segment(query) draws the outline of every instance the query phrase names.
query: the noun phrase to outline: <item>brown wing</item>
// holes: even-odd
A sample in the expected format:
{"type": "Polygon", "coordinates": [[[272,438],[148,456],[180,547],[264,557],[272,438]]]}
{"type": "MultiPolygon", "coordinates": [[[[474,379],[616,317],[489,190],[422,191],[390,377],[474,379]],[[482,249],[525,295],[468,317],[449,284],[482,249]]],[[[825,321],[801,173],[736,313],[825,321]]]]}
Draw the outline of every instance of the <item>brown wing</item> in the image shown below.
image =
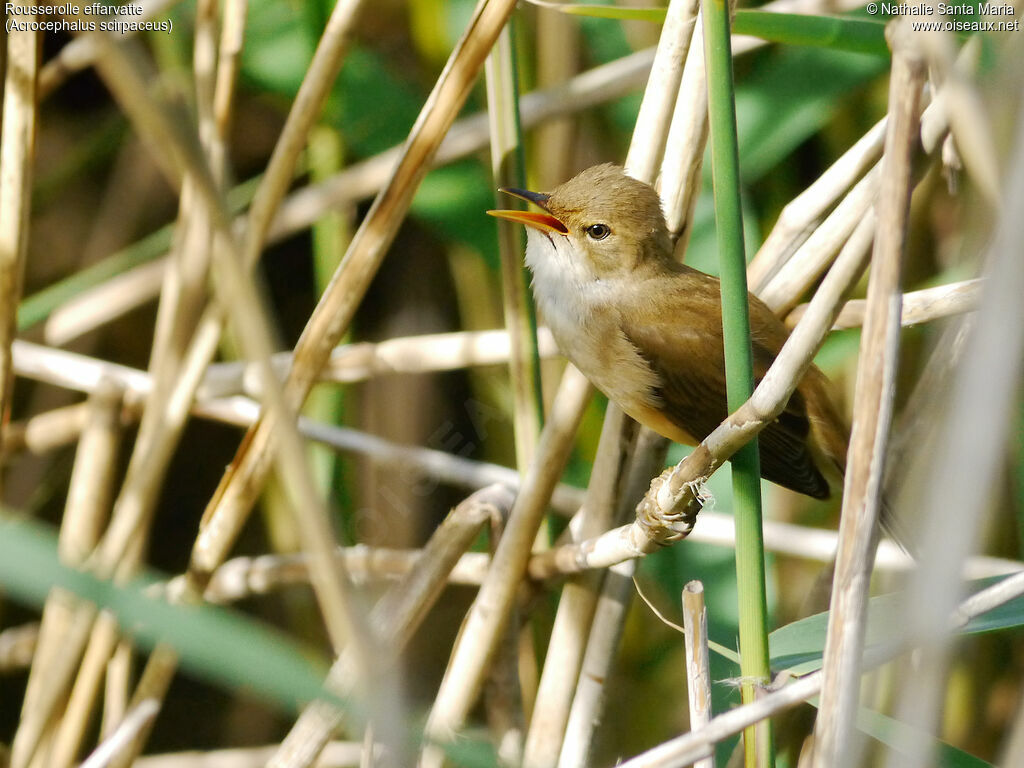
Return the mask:
{"type": "MultiPolygon", "coordinates": [[[[689,301],[680,301],[672,315],[623,330],[626,336],[658,374],[661,384],[653,394],[660,398],[671,421],[701,441],[726,418],[727,406],[723,349],[720,321],[697,315],[708,303],[695,306],[691,296],[689,301]]],[[[816,467],[808,448],[809,422],[803,398],[798,391],[791,398],[782,414],[759,434],[759,451],[762,477],[780,485],[816,498],[826,498],[829,494],[828,482],[816,467]]],[[[754,338],[753,349],[755,380],[759,382],[769,367],[781,342],[773,328],[768,337],[754,338]],[[771,351],[765,344],[777,347],[771,351]]],[[[759,314],[762,308],[752,306],[751,311],[759,314]]],[[[780,328],[782,340],[786,332],[780,328]]]]}

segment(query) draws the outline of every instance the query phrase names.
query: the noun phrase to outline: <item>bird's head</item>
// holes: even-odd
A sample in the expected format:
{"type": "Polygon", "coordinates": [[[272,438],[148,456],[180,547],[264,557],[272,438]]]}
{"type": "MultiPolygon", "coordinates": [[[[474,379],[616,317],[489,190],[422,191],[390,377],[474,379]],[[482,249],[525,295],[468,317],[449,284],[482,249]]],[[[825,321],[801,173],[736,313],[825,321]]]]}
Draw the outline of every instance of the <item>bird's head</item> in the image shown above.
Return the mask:
{"type": "Polygon", "coordinates": [[[490,215],[527,225],[530,242],[527,259],[554,259],[583,276],[601,280],[630,271],[651,259],[661,260],[671,255],[671,243],[658,195],[652,187],[627,175],[620,166],[605,164],[589,168],[546,194],[504,187],[503,192],[531,202],[541,208],[543,212],[509,210],[488,210],[490,215]]]}

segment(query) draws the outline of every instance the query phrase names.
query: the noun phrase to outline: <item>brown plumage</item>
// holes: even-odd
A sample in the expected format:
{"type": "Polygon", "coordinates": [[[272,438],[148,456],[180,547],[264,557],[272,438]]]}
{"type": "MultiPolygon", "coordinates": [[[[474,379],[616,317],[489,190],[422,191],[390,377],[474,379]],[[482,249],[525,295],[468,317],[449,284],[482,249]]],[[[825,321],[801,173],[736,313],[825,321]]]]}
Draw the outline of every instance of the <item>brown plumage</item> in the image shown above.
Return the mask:
{"type": "MultiPolygon", "coordinates": [[[[588,169],[546,195],[519,190],[505,190],[541,206],[546,213],[495,211],[491,214],[528,225],[527,262],[534,274],[533,287],[537,302],[561,350],[600,389],[637,421],[678,442],[693,444],[703,439],[727,417],[719,279],[675,262],[658,195],[650,186],[629,177],[617,166],[601,165],[588,169]]],[[[827,378],[813,365],[802,379],[782,414],[759,434],[762,477],[814,498],[826,498],[845,468],[848,433],[830,397],[827,378]]],[[[759,382],[789,336],[782,322],[756,296],[748,295],[755,379],[759,382]]]]}

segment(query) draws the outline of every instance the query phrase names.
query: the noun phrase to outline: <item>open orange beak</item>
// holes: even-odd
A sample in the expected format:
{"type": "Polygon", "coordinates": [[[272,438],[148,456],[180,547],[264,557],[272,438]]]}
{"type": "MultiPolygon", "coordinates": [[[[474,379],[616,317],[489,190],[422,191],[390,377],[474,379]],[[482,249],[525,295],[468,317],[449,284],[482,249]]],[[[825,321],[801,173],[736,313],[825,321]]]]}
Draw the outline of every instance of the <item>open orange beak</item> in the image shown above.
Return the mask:
{"type": "Polygon", "coordinates": [[[564,224],[547,212],[548,195],[515,188],[500,188],[499,191],[533,203],[545,210],[545,214],[530,211],[508,210],[487,210],[487,214],[496,217],[530,226],[541,231],[551,232],[562,235],[566,235],[568,231],[564,224]]]}

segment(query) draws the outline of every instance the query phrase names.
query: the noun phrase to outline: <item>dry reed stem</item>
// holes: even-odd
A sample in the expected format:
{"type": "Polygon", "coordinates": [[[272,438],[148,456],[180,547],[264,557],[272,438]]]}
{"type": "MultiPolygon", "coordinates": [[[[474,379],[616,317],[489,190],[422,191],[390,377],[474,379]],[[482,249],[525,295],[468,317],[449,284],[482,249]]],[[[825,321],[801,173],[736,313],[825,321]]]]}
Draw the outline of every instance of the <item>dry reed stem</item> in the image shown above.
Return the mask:
{"type": "Polygon", "coordinates": [[[648,83],[635,123],[635,132],[625,164],[631,176],[654,184],[665,151],[684,68],[687,58],[697,14],[698,4],[695,0],[675,0],[669,4],[648,83]]]}
{"type": "Polygon", "coordinates": [[[854,416],[843,493],[843,506],[824,658],[822,694],[815,728],[814,765],[820,767],[850,765],[855,757],[850,743],[859,699],[862,656],[871,568],[875,548],[888,434],[891,423],[899,349],[902,263],[906,245],[910,197],[913,184],[912,160],[920,128],[920,95],[926,73],[923,59],[912,41],[909,25],[888,27],[893,56],[889,101],[889,119],[882,165],[877,222],[854,403],[854,416]]]}
{"type": "Polygon", "coordinates": [[[666,221],[678,253],[684,253],[688,245],[696,202],[701,190],[703,158],[708,136],[707,101],[707,86],[704,61],[703,26],[699,10],[697,15],[666,147],[659,187],[664,200],[668,201],[666,208],[666,221]]]}
{"type": "MultiPolygon", "coordinates": [[[[984,282],[981,277],[909,292],[903,294],[900,322],[902,326],[910,326],[956,315],[972,312],[977,309],[984,282]]],[[[837,330],[863,326],[867,306],[866,300],[848,300],[843,306],[831,329],[837,330]]],[[[808,306],[804,304],[797,307],[785,317],[787,326],[794,327],[808,306]]]]}
{"type": "MultiPolygon", "coordinates": [[[[318,382],[353,383],[392,373],[421,373],[453,370],[478,366],[509,363],[513,346],[510,332],[504,329],[478,331],[463,331],[392,338],[381,342],[357,342],[336,347],[318,377],[318,382]]],[[[248,372],[248,364],[240,361],[211,365],[204,380],[201,393],[223,395],[252,391],[254,387],[248,372]]],[[[538,353],[542,359],[558,356],[559,352],[549,329],[542,327],[537,331],[538,353]]],[[[273,357],[275,368],[284,375],[291,361],[291,353],[281,353],[273,357]]]]}
{"type": "Polygon", "coordinates": [[[103,610],[91,628],[84,654],[76,677],[47,762],[53,768],[68,768],[74,764],[90,721],[96,697],[101,687],[109,659],[114,652],[119,641],[119,631],[116,619],[113,614],[103,610]]]}
{"type": "Polygon", "coordinates": [[[118,728],[93,751],[86,760],[82,762],[80,768],[105,768],[116,763],[119,755],[128,750],[141,732],[150,726],[159,710],[159,703],[151,698],[141,702],[132,709],[118,728]]]}
{"type": "Polygon", "coordinates": [[[929,31],[920,35],[920,45],[929,65],[930,76],[937,87],[949,125],[949,129],[958,154],[971,177],[988,204],[996,208],[1001,206],[1001,187],[999,162],[996,152],[993,129],[986,105],[979,91],[975,74],[980,51],[980,38],[974,36],[962,52],[958,52],[956,42],[950,32],[929,31]]]}
{"type": "MultiPolygon", "coordinates": [[[[926,645],[912,674],[901,691],[895,714],[923,736],[938,731],[944,694],[947,689],[953,643],[944,615],[947,606],[961,594],[964,586],[953,576],[958,564],[973,552],[998,489],[1004,466],[1006,446],[1019,436],[1014,427],[1024,371],[1024,320],[1020,298],[1024,289],[1024,271],[1019,260],[1023,221],[1019,213],[1024,197],[1024,131],[1019,103],[1016,108],[1013,147],[1004,164],[1007,170],[1000,220],[986,258],[987,276],[984,293],[951,388],[951,397],[941,400],[943,420],[932,451],[924,457],[931,481],[924,489],[918,503],[929,513],[921,528],[921,566],[912,578],[905,622],[909,634],[926,645]]],[[[912,768],[934,764],[933,745],[915,736],[901,764],[912,768]]]]}
{"type": "MultiPolygon", "coordinates": [[[[878,180],[867,180],[878,171],[866,169],[879,154],[879,142],[887,117],[874,127],[803,193],[786,206],[775,227],[752,262],[748,271],[753,291],[779,314],[793,308],[784,297],[789,296],[792,301],[811,286],[844,239],[851,226],[863,215],[874,216],[874,193],[878,180]],[[811,232],[819,218],[831,207],[833,211],[811,232]],[[851,184],[852,190],[835,206],[837,198],[851,184]]],[[[920,137],[925,153],[930,156],[944,150],[950,135],[950,109],[947,90],[957,91],[952,98],[963,107],[963,99],[973,102],[978,95],[963,82],[963,71],[969,67],[977,53],[975,45],[965,45],[954,62],[943,66],[958,73],[953,83],[941,82],[936,96],[931,101],[927,89],[921,96],[924,109],[920,119],[920,137]]],[[[978,111],[979,118],[963,118],[971,126],[965,129],[970,137],[988,136],[984,111],[978,111]]],[[[983,167],[991,165],[990,159],[980,158],[976,165],[983,167]]],[[[990,152],[992,141],[978,139],[979,143],[989,145],[982,155],[990,152]]],[[[992,175],[979,169],[981,175],[992,175]]]]}
{"type": "MultiPolygon", "coordinates": [[[[415,629],[443,591],[450,573],[489,519],[507,516],[514,500],[512,492],[504,486],[496,485],[478,491],[457,506],[434,532],[410,573],[402,582],[391,587],[371,612],[370,622],[375,633],[392,641],[396,652],[409,641],[415,629]]],[[[325,700],[308,705],[268,764],[269,768],[298,768],[310,765],[327,743],[331,734],[341,723],[342,713],[325,700]]],[[[327,679],[327,686],[344,697],[351,690],[356,659],[352,653],[345,651],[334,663],[327,679]]]]}
{"type": "MultiPolygon", "coordinates": [[[[215,572],[203,597],[210,603],[225,604],[274,592],[291,586],[308,584],[308,569],[306,556],[302,554],[275,555],[270,554],[254,557],[238,557],[227,561],[215,572]]],[[[336,556],[343,559],[347,571],[355,583],[392,582],[405,578],[423,556],[422,549],[397,549],[356,545],[337,549],[336,556]]],[[[484,552],[467,552],[461,556],[447,577],[450,585],[478,586],[484,579],[492,557],[484,552]]],[[[168,590],[173,592],[177,587],[168,584],[168,590]]]]}
{"type": "MultiPolygon", "coordinates": [[[[821,693],[822,687],[822,671],[817,671],[765,694],[753,703],[735,708],[712,719],[710,723],[700,730],[677,737],[620,764],[618,768],[664,768],[687,765],[712,753],[716,744],[767,718],[786,710],[821,693]]],[[[971,619],[1024,594],[1024,572],[1008,578],[977,593],[961,603],[946,618],[947,626],[962,627],[971,619]]],[[[864,671],[878,667],[915,647],[903,631],[886,645],[873,647],[865,660],[864,671]]]]}
{"type": "MultiPolygon", "coordinates": [[[[58,539],[58,552],[61,562],[72,567],[81,567],[97,545],[108,516],[119,443],[119,414],[121,390],[110,382],[101,380],[99,388],[88,403],[88,419],[79,443],[58,539]]],[[[13,766],[29,764],[43,734],[40,725],[52,721],[73,675],[73,667],[78,659],[73,638],[81,636],[79,621],[93,610],[64,590],[51,590],[43,608],[43,618],[26,694],[12,759],[13,766]]]]}
{"type": "Polygon", "coordinates": [[[875,216],[874,202],[877,192],[881,166],[877,163],[853,187],[824,220],[776,271],[774,275],[757,294],[777,315],[783,316],[795,307],[801,297],[819,278],[862,221],[875,216]]]}
{"type": "MultiPolygon", "coordinates": [[[[522,241],[521,226],[505,220],[498,220],[498,245],[503,318],[509,337],[509,373],[513,401],[512,416],[517,468],[523,473],[533,457],[543,419],[542,404],[539,396],[540,382],[539,362],[533,357],[537,345],[535,323],[529,298],[521,255],[522,241]]],[[[520,167],[521,152],[519,131],[517,75],[510,27],[506,25],[485,62],[485,76],[489,125],[492,180],[496,187],[515,187],[522,185],[525,169],[520,167]]],[[[498,208],[507,206],[509,201],[500,193],[495,191],[498,208]]]]}
{"type": "MultiPolygon", "coordinates": [[[[230,310],[243,350],[251,357],[265,362],[263,390],[271,420],[276,423],[281,449],[276,455],[284,486],[293,504],[303,542],[313,555],[313,584],[329,635],[339,650],[346,640],[362,650],[361,656],[368,659],[365,642],[360,639],[361,628],[352,611],[343,585],[345,581],[329,551],[332,534],[326,515],[313,488],[305,453],[280,387],[267,362],[271,351],[270,333],[265,313],[233,246],[230,224],[209,171],[189,144],[180,140],[171,124],[150,97],[141,78],[121,48],[107,45],[96,65],[148,145],[160,149],[157,158],[173,183],[190,177],[222,244],[214,253],[213,272],[219,297],[230,310]]],[[[131,564],[125,557],[126,546],[140,524],[146,524],[151,506],[138,504],[132,508],[116,510],[110,530],[99,551],[95,563],[101,575],[130,570],[131,564]]],[[[103,45],[103,37],[95,38],[103,45]]]]}
{"type": "MultiPolygon", "coordinates": [[[[288,401],[293,408],[301,404],[331,352],[344,333],[399,226],[437,148],[465,100],[486,55],[515,5],[508,0],[482,0],[410,133],[403,156],[350,243],[348,251],[304,329],[295,350],[295,356],[286,387],[288,401]]],[[[276,420],[263,419],[246,437],[207,510],[192,552],[190,572],[199,593],[211,572],[224,560],[248,515],[269,471],[270,448],[281,428],[276,420]]]]}
{"type": "MultiPolygon", "coordinates": [[[[378,462],[421,474],[451,485],[473,489],[499,482],[515,489],[519,484],[518,472],[507,467],[475,461],[433,449],[401,445],[358,431],[300,419],[300,428],[305,436],[342,450],[364,454],[378,462]]],[[[15,367],[18,374],[85,392],[95,391],[102,377],[109,377],[126,388],[128,403],[121,415],[122,423],[126,425],[149,389],[148,376],[145,372],[58,350],[52,350],[20,341],[15,344],[15,367]]],[[[828,561],[835,552],[835,532],[765,521],[766,546],[771,550],[799,557],[828,561]]],[[[54,410],[32,418],[26,425],[30,435],[38,419],[43,443],[28,442],[39,451],[77,439],[86,410],[83,404],[54,410]]],[[[239,426],[252,424],[258,413],[258,405],[248,398],[232,397],[200,401],[192,410],[195,415],[239,426]]],[[[691,535],[692,540],[728,546],[733,542],[731,517],[707,510],[701,516],[702,524],[691,535]]],[[[559,483],[551,500],[552,509],[566,515],[573,515],[582,505],[584,493],[581,489],[559,483]]],[[[1013,561],[978,559],[969,572],[978,576],[1013,571],[1013,561]]],[[[882,569],[905,569],[909,561],[884,542],[877,564],[882,569]]],[[[544,578],[550,574],[550,557],[538,556],[531,561],[530,570],[532,578],[544,578]]],[[[565,572],[578,571],[578,566],[570,565],[565,572]]]]}
{"type": "MultiPolygon", "coordinates": [[[[565,729],[601,585],[603,574],[595,571],[572,578],[563,586],[549,640],[535,706],[529,723],[523,761],[525,768],[541,768],[555,764],[562,746],[565,729]]],[[[576,540],[598,535],[615,523],[613,508],[620,491],[620,473],[634,446],[637,426],[617,408],[610,406],[606,412],[600,440],[584,502],[577,517],[577,527],[573,534],[576,540]]]]}
{"type": "Polygon", "coordinates": [[[159,293],[168,264],[166,260],[161,259],[121,273],[93,288],[79,293],[54,310],[46,320],[43,329],[43,340],[47,345],[62,346],[118,318],[150,301],[159,293]]]}
{"type": "MultiPolygon", "coordinates": [[[[44,454],[75,441],[79,438],[87,422],[89,410],[86,403],[78,403],[73,405],[60,407],[29,417],[23,421],[9,422],[1,451],[7,456],[23,452],[39,455],[44,454]]],[[[14,370],[18,374],[18,363],[15,355],[14,370]]]]}
{"type": "MultiPolygon", "coordinates": [[[[447,740],[464,721],[481,687],[486,666],[507,624],[509,614],[530,556],[532,543],[542,520],[546,506],[567,458],[584,408],[592,392],[590,384],[578,370],[569,365],[564,374],[548,420],[543,430],[536,458],[527,471],[487,577],[468,613],[429,717],[426,729],[427,736],[436,741],[447,740]]],[[[439,765],[444,759],[438,746],[425,748],[421,761],[425,765],[439,765]]]]}
{"type": "MultiPolygon", "coordinates": [[[[16,332],[17,323],[16,316],[21,297],[24,266],[28,249],[37,113],[37,86],[38,62],[41,32],[13,29],[7,34],[3,102],[2,131],[0,138],[0,426],[1,441],[10,415],[13,382],[11,343],[16,332]]],[[[35,15],[26,15],[17,19],[34,23],[35,15]]]]}
{"type": "MultiPolygon", "coordinates": [[[[294,164],[340,66],[360,2],[339,3],[335,6],[277,143],[268,168],[255,195],[249,214],[240,256],[243,271],[254,263],[262,246],[266,231],[294,171],[294,164]]],[[[148,409],[162,428],[152,444],[143,443],[159,460],[150,455],[142,465],[139,487],[154,488],[184,427],[185,419],[201,374],[212,358],[221,331],[222,311],[214,307],[205,312],[186,352],[183,345],[191,333],[191,323],[179,331],[179,344],[174,355],[164,355],[165,370],[173,373],[185,368],[170,389],[156,386],[160,397],[151,402],[148,409]],[[184,353],[185,362],[181,366],[176,359],[184,353]]],[[[205,133],[215,177],[222,177],[225,158],[224,140],[229,120],[233,81],[229,72],[223,75],[210,73],[206,79],[211,87],[215,79],[217,89],[206,88],[209,110],[205,133]]],[[[173,328],[192,311],[203,294],[206,259],[201,258],[182,265],[182,291],[171,305],[168,327],[173,328]]],[[[245,3],[234,3],[228,9],[232,14],[225,25],[221,46],[228,56],[227,66],[236,68],[245,3]]],[[[210,246],[210,234],[202,210],[197,208],[194,233],[201,240],[200,251],[207,251],[210,246]]],[[[230,248],[227,233],[221,232],[214,247],[218,254],[230,248]]],[[[244,288],[230,276],[219,284],[228,290],[244,288]]],[[[234,268],[233,256],[218,260],[230,273],[234,268]]],[[[335,580],[325,572],[319,582],[322,588],[332,590],[328,583],[335,580]]],[[[340,614],[334,610],[334,619],[326,615],[327,621],[340,621],[340,614]]],[[[316,541],[324,541],[325,530],[321,530],[316,541]]],[[[341,643],[341,632],[334,632],[336,641],[341,643]]],[[[196,248],[186,248],[183,255],[194,252],[196,248]]],[[[302,470],[296,465],[293,469],[300,475],[302,470]]]]}
{"type": "Polygon", "coordinates": [[[10,762],[11,768],[24,768],[30,765],[41,741],[49,729],[55,713],[64,700],[72,683],[81,654],[86,644],[96,609],[90,604],[77,601],[65,595],[64,599],[51,601],[52,608],[43,612],[40,633],[45,642],[38,643],[23,702],[21,716],[11,747],[10,762]],[[47,625],[56,624],[57,628],[51,631],[47,625]]]}
{"type": "MultiPolygon", "coordinates": [[[[308,583],[308,558],[302,554],[277,555],[268,554],[252,557],[238,557],[227,561],[215,572],[203,597],[210,603],[230,603],[308,583]]],[[[422,556],[422,549],[400,549],[356,545],[337,549],[335,556],[343,560],[346,570],[355,583],[396,581],[405,578],[422,556]]],[[[834,560],[838,535],[833,531],[768,520],[765,524],[765,550],[797,558],[826,563],[834,560]]],[[[734,521],[730,514],[706,511],[701,513],[701,524],[689,538],[694,542],[734,547],[734,521]]],[[[488,553],[470,552],[461,556],[448,577],[449,584],[477,586],[483,583],[492,558],[488,553]]],[[[976,556],[967,560],[961,575],[967,580],[1012,574],[1024,570],[1024,562],[995,557],[976,556]]],[[[873,567],[876,573],[907,572],[914,568],[915,560],[892,541],[882,541],[873,567]]],[[[534,554],[527,571],[528,578],[535,581],[561,578],[563,573],[551,567],[551,562],[534,554]]],[[[181,588],[173,578],[166,588],[172,593],[181,588]]],[[[570,564],[570,574],[578,570],[574,564],[570,564]]]]}
{"type": "MultiPolygon", "coordinates": [[[[504,466],[475,461],[434,449],[396,444],[382,438],[355,430],[317,422],[301,417],[298,423],[302,435],[337,449],[364,454],[383,464],[418,473],[453,485],[475,489],[498,482],[517,488],[520,480],[517,472],[504,466]]],[[[55,350],[16,340],[13,348],[16,371],[20,375],[79,391],[93,392],[105,377],[117,382],[125,389],[127,417],[136,412],[151,389],[151,378],[144,371],[60,350],[55,350]]],[[[246,428],[256,422],[260,412],[259,405],[253,399],[238,396],[197,401],[191,407],[191,412],[198,416],[246,428]]],[[[560,485],[552,498],[556,507],[571,513],[578,509],[582,492],[560,485]]],[[[182,399],[176,406],[188,411],[189,403],[182,399]]],[[[127,503],[123,485],[120,504],[127,503]]]]}
{"type": "MultiPolygon", "coordinates": [[[[704,600],[704,588],[700,581],[691,581],[683,588],[682,601],[687,671],[687,687],[689,707],[689,724],[691,732],[706,727],[712,716],[711,682],[709,666],[709,654],[707,627],[707,613],[704,600]]],[[[715,762],[713,754],[694,763],[694,768],[715,768],[715,762]]]]}
{"type": "MultiPolygon", "coordinates": [[[[524,130],[565,115],[573,113],[621,96],[645,82],[654,54],[654,49],[645,49],[584,72],[565,83],[523,94],[519,104],[521,126],[524,130]]],[[[269,235],[272,240],[282,238],[308,227],[327,211],[373,196],[387,183],[391,170],[402,155],[403,147],[396,146],[341,171],[320,183],[309,185],[290,194],[283,203],[269,235]]],[[[487,148],[490,139],[487,113],[479,112],[453,123],[430,162],[430,167],[438,167],[487,148]]]]}
{"type": "MultiPolygon", "coordinates": [[[[558,762],[559,766],[586,764],[590,752],[594,732],[600,720],[604,702],[604,686],[617,656],[616,651],[632,596],[633,563],[612,568],[605,577],[594,609],[580,671],[577,677],[558,762]]],[[[636,499],[642,496],[650,478],[664,466],[668,442],[649,429],[639,429],[634,449],[628,459],[628,465],[617,500],[613,524],[628,518],[632,514],[636,499]]]]}
{"type": "MultiPolygon", "coordinates": [[[[536,16],[537,22],[533,30],[536,67],[534,78],[538,88],[544,88],[567,81],[577,74],[581,61],[583,34],[580,21],[569,14],[539,11],[536,16]]],[[[567,117],[547,123],[534,132],[531,167],[539,189],[549,189],[572,175],[578,136],[579,121],[567,117]]]]}
{"type": "Polygon", "coordinates": [[[305,75],[248,211],[245,234],[241,250],[242,263],[250,269],[257,261],[272,221],[291,182],[299,156],[306,144],[309,132],[315,120],[319,118],[322,107],[337,77],[359,14],[366,0],[343,0],[336,4],[329,18],[320,41],[305,75]]]}
{"type": "Polygon", "coordinates": [[[106,525],[111,508],[121,435],[120,413],[123,391],[114,381],[101,381],[97,390],[89,399],[87,405],[87,419],[77,449],[58,539],[58,553],[62,562],[77,567],[82,565],[95,548],[106,525]]]}
{"type": "Polygon", "coordinates": [[[122,638],[107,666],[104,684],[102,716],[100,730],[100,739],[108,737],[121,723],[129,709],[131,684],[133,680],[133,644],[128,640],[122,638]]]}
{"type": "MultiPolygon", "coordinates": [[[[129,703],[129,712],[134,711],[148,701],[156,702],[158,709],[165,698],[177,668],[178,660],[177,652],[167,644],[159,643],[150,653],[145,667],[129,703]]],[[[110,762],[111,768],[130,768],[152,730],[153,719],[149,719],[128,738],[110,762]]]]}
{"type": "MultiPolygon", "coordinates": [[[[215,286],[224,305],[230,308],[235,329],[244,350],[251,358],[265,362],[263,393],[282,448],[276,455],[286,490],[292,499],[302,539],[314,555],[314,585],[328,631],[338,649],[358,636],[358,625],[350,614],[350,607],[343,588],[343,578],[329,553],[331,534],[324,510],[313,488],[304,451],[294,426],[294,419],[267,361],[271,351],[270,332],[264,310],[233,246],[229,224],[209,171],[188,145],[179,140],[170,123],[149,95],[142,80],[119,48],[108,45],[96,65],[149,146],[161,148],[159,156],[173,182],[192,176],[200,200],[217,231],[222,247],[216,247],[212,264],[215,286]]],[[[148,511],[143,509],[113,520],[109,534],[99,553],[100,572],[107,571],[120,560],[124,544],[138,524],[146,519],[148,511]]]]}
{"type": "Polygon", "coordinates": [[[9,673],[26,668],[30,665],[37,646],[40,633],[40,623],[32,622],[0,631],[0,673],[9,673]]]}
{"type": "Polygon", "coordinates": [[[819,225],[822,219],[863,175],[872,168],[881,155],[887,118],[882,118],[803,192],[786,204],[771,231],[748,266],[747,274],[750,291],[760,296],[767,283],[775,277],[780,267],[787,262],[796,250],[819,225]]]}
{"type": "Polygon", "coordinates": [[[604,683],[619,645],[621,632],[634,590],[633,577],[636,565],[634,560],[610,566],[594,611],[594,617],[563,738],[562,748],[559,757],[558,768],[584,768],[590,764],[590,752],[594,732],[599,724],[598,714],[602,711],[605,692],[604,683]]]}
{"type": "MultiPolygon", "coordinates": [[[[537,680],[539,676],[532,624],[529,617],[521,615],[519,608],[525,601],[521,600],[519,605],[513,605],[506,629],[499,639],[483,686],[482,703],[491,741],[496,745],[496,754],[500,764],[521,766],[523,760],[527,721],[531,716],[537,696],[537,680]]],[[[503,532],[506,519],[494,518],[491,522],[488,538],[489,552],[492,558],[503,532]]],[[[534,546],[543,547],[547,544],[542,531],[538,530],[534,546]]]]}

